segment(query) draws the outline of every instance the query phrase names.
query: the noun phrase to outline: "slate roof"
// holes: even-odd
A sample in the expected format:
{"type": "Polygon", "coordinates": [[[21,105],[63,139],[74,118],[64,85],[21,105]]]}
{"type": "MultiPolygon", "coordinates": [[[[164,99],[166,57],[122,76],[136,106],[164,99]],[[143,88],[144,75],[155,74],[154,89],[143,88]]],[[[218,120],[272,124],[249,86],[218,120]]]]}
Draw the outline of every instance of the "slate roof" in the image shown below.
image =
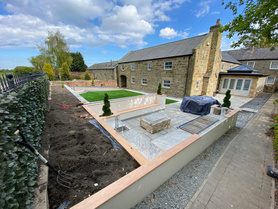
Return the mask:
{"type": "Polygon", "coordinates": [[[135,51],[131,51],[120,60],[119,63],[125,63],[138,61],[149,60],[174,57],[189,55],[190,55],[194,52],[192,50],[198,46],[198,44],[204,40],[207,34],[206,34],[194,37],[173,42],[168,43],[160,45],[135,51]]]}
{"type": "Polygon", "coordinates": [[[270,51],[270,47],[265,47],[267,48],[253,48],[252,50],[248,49],[241,49],[237,50],[223,51],[226,52],[234,58],[239,61],[246,60],[278,60],[278,48],[276,47],[274,51],[270,51]]]}
{"type": "Polygon", "coordinates": [[[90,70],[94,70],[109,69],[113,69],[117,66],[118,62],[116,61],[109,61],[111,62],[97,63],[93,65],[88,68],[90,70]]]}
{"type": "Polygon", "coordinates": [[[257,70],[256,70],[253,68],[246,65],[242,65],[244,64],[241,65],[228,70],[227,72],[229,73],[236,72],[242,72],[247,73],[247,72],[251,73],[255,73],[259,71],[257,70]]]}
{"type": "Polygon", "coordinates": [[[240,62],[230,55],[225,51],[222,51],[222,61],[228,62],[231,63],[242,64],[240,62]]]}

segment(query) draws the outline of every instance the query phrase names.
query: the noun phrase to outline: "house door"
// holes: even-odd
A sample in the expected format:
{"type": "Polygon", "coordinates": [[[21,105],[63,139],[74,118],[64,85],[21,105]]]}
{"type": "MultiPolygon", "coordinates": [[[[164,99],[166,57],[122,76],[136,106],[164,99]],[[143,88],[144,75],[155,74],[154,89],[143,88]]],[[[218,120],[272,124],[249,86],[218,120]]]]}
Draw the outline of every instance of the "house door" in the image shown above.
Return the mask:
{"type": "Polygon", "coordinates": [[[127,86],[127,79],[125,75],[122,75],[120,76],[121,80],[120,78],[121,82],[121,86],[122,88],[126,88],[127,86]]]}
{"type": "Polygon", "coordinates": [[[233,95],[248,96],[249,94],[252,82],[252,79],[248,78],[249,79],[239,78],[224,78],[222,84],[220,92],[223,93],[224,93],[229,89],[233,95]]]}

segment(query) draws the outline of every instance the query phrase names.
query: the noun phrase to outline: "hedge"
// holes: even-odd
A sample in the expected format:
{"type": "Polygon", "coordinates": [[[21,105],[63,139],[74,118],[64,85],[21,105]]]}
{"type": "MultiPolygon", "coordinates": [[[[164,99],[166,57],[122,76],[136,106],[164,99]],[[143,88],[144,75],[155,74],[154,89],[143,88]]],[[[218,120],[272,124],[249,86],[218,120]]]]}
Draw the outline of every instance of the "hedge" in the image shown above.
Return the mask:
{"type": "Polygon", "coordinates": [[[40,138],[44,125],[44,121],[45,113],[49,90],[49,83],[47,77],[44,76],[29,82],[17,88],[11,92],[0,94],[0,162],[1,166],[0,173],[0,208],[31,208],[32,206],[34,192],[36,185],[36,181],[38,170],[37,157],[26,148],[16,143],[17,141],[21,140],[20,135],[14,135],[14,132],[18,129],[25,135],[29,143],[37,149],[40,149],[40,138]]]}

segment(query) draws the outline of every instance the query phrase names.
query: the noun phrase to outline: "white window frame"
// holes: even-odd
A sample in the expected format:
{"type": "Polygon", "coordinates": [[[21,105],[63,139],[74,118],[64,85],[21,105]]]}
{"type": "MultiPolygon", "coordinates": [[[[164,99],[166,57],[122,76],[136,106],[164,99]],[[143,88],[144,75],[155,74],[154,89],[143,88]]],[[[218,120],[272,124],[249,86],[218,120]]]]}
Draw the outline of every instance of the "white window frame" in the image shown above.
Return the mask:
{"type": "Polygon", "coordinates": [[[151,63],[148,63],[147,70],[150,71],[151,69],[151,63]]]}
{"type": "Polygon", "coordinates": [[[121,68],[122,71],[124,71],[124,65],[122,65],[121,68]]]}
{"type": "Polygon", "coordinates": [[[248,66],[252,68],[256,67],[255,66],[255,61],[249,61],[248,63],[247,61],[247,66],[248,66]],[[253,63],[252,66],[249,65],[250,62],[250,64],[253,63]]]}
{"type": "Polygon", "coordinates": [[[131,77],[131,83],[134,84],[135,84],[135,77],[131,77]]]}
{"type": "Polygon", "coordinates": [[[196,84],[196,90],[199,90],[201,82],[199,79],[196,84]]]}
{"type": "Polygon", "coordinates": [[[267,85],[271,85],[275,84],[276,78],[277,77],[273,77],[269,76],[268,78],[267,76],[266,83],[267,85]],[[269,82],[270,77],[272,80],[273,78],[273,82],[269,82]]]}
{"type": "Polygon", "coordinates": [[[223,62],[221,69],[221,71],[224,71],[225,65],[223,62]]]}
{"type": "Polygon", "coordinates": [[[230,65],[230,69],[234,68],[233,67],[233,65],[230,65]]]}
{"type": "Polygon", "coordinates": [[[147,79],[146,78],[142,78],[141,81],[141,85],[147,85],[147,79]]]}
{"type": "Polygon", "coordinates": [[[134,71],[135,69],[135,64],[131,64],[131,70],[134,71]]]}
{"type": "Polygon", "coordinates": [[[169,88],[167,89],[171,88],[171,85],[172,81],[168,79],[163,79],[162,84],[163,89],[164,88],[169,88]],[[170,81],[168,82],[170,83],[166,84],[166,86],[165,85],[165,81],[170,81]],[[167,85],[168,85],[169,85],[168,87],[167,85]]]}
{"type": "Polygon", "coordinates": [[[268,69],[277,69],[278,71],[278,61],[272,61],[270,64],[270,68],[268,69]],[[273,63],[277,63],[277,67],[275,68],[272,67],[272,65],[273,63]]]}
{"type": "Polygon", "coordinates": [[[164,64],[164,70],[172,70],[173,68],[173,61],[165,61],[164,64]],[[166,63],[169,64],[167,63],[171,63],[171,67],[170,65],[171,68],[168,67],[168,65],[166,69],[166,63]]]}

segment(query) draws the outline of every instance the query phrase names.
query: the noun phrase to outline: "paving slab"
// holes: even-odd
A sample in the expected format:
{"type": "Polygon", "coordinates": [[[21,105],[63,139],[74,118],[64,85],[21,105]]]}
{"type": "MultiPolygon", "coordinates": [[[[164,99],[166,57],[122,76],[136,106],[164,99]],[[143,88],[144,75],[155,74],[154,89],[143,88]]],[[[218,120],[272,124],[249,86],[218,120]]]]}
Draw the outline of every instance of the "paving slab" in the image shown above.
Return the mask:
{"type": "Polygon", "coordinates": [[[278,106],[273,104],[274,100],[278,99],[278,94],[274,94],[258,112],[256,115],[237,136],[233,140],[222,155],[214,168],[202,185],[190,201],[186,207],[186,209],[190,209],[198,207],[203,208],[274,208],[274,179],[266,175],[265,170],[268,165],[274,166],[273,150],[272,145],[272,139],[265,135],[266,131],[269,129],[272,122],[269,116],[270,114],[278,112],[278,106]]]}

